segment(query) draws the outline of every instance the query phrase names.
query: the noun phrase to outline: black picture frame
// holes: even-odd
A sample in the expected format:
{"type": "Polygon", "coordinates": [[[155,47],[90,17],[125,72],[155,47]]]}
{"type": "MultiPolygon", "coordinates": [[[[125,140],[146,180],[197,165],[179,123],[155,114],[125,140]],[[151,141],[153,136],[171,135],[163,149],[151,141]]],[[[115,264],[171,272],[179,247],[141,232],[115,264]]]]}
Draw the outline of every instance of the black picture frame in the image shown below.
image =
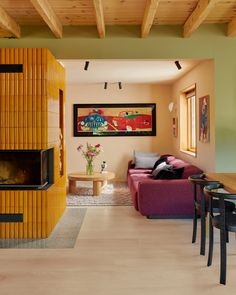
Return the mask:
{"type": "Polygon", "coordinates": [[[73,104],[73,133],[74,137],[93,137],[95,136],[99,137],[104,136],[156,136],[156,103],[124,104],[120,103],[121,104],[73,104]]]}

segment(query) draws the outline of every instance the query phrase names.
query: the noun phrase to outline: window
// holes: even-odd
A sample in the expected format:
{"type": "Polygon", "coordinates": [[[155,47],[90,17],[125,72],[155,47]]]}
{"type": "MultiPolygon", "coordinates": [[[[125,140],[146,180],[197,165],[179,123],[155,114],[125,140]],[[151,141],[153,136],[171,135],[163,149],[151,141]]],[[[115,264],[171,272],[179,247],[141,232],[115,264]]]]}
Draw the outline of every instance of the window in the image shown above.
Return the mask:
{"type": "Polygon", "coordinates": [[[193,155],[196,155],[196,106],[195,85],[190,87],[186,90],[181,93],[180,105],[180,109],[181,115],[180,113],[181,123],[181,150],[185,152],[189,153],[193,155]]]}
{"type": "Polygon", "coordinates": [[[196,116],[195,97],[195,93],[194,95],[188,96],[186,97],[187,103],[187,144],[188,142],[187,146],[189,151],[196,152],[196,116]]]}

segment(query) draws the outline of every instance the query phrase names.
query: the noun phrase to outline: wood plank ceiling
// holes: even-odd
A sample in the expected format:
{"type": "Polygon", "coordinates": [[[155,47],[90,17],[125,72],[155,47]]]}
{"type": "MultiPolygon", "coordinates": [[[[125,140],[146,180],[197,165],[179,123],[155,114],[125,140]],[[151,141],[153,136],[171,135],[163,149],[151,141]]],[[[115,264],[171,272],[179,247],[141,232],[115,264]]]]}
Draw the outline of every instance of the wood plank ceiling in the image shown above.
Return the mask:
{"type": "Polygon", "coordinates": [[[193,32],[202,24],[227,23],[227,29],[226,36],[236,36],[236,0],[19,0],[1,0],[0,5],[0,37],[12,37],[21,38],[21,25],[47,25],[55,36],[57,38],[63,38],[63,26],[82,26],[86,25],[97,26],[98,33],[100,38],[104,38],[106,33],[106,25],[140,25],[140,37],[147,37],[153,25],[183,25],[183,37],[190,37],[193,32]]]}

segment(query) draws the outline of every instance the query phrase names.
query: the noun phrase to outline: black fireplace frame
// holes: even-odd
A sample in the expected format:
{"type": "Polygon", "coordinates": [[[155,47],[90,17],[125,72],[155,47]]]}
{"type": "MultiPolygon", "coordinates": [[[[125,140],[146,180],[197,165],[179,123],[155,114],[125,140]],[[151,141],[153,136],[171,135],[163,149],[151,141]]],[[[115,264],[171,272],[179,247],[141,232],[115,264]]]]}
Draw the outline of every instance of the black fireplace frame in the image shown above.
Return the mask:
{"type": "Polygon", "coordinates": [[[54,184],[54,148],[51,148],[47,149],[43,149],[15,150],[0,150],[0,152],[9,153],[13,152],[16,153],[25,153],[29,152],[37,154],[47,152],[47,165],[48,179],[46,183],[41,185],[39,184],[32,184],[34,185],[28,184],[0,184],[0,191],[3,190],[46,190],[54,184]]]}

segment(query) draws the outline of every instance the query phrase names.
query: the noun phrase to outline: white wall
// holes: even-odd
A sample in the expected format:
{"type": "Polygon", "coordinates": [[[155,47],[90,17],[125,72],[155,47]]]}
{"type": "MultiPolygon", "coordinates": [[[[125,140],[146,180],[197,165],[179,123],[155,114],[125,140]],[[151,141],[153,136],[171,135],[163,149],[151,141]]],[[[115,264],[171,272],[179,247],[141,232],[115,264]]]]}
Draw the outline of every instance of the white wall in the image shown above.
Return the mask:
{"type": "Polygon", "coordinates": [[[173,153],[172,144],[171,117],[168,109],[168,105],[170,100],[171,88],[167,85],[157,85],[135,84],[129,85],[123,84],[123,89],[119,91],[117,84],[109,84],[107,90],[103,90],[103,85],[87,85],[67,85],[66,118],[66,136],[67,158],[67,173],[78,171],[85,171],[85,161],[82,156],[76,149],[81,142],[84,146],[88,142],[92,144],[100,143],[103,146],[104,152],[98,156],[95,162],[96,169],[100,171],[100,165],[103,160],[107,161],[108,165],[108,169],[115,172],[117,180],[126,180],[127,161],[132,158],[133,150],[148,151],[157,151],[160,153],[173,153]],[[149,136],[141,137],[128,136],[118,137],[73,137],[73,103],[157,103],[157,136],[153,137],[149,136]]]}

